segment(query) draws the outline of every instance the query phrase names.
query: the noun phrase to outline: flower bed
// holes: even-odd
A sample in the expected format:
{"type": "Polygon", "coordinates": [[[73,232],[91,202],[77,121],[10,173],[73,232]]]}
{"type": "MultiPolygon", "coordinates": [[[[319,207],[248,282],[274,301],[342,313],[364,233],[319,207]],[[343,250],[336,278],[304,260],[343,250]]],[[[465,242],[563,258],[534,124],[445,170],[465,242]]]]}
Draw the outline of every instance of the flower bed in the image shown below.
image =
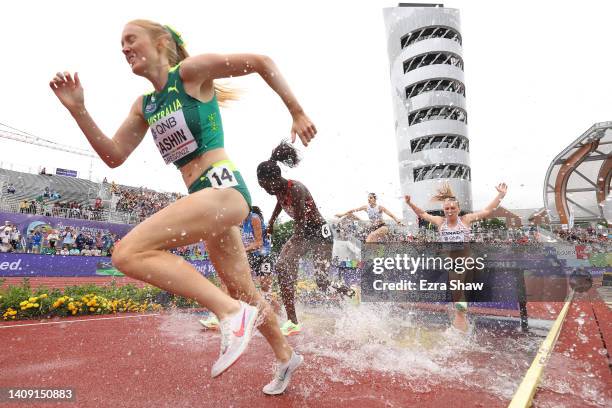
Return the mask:
{"type": "Polygon", "coordinates": [[[5,290],[0,291],[0,314],[3,320],[13,320],[34,319],[69,316],[105,314],[113,314],[125,312],[137,312],[158,311],[167,306],[186,307],[198,307],[194,301],[171,295],[153,286],[147,286],[140,288],[133,285],[118,286],[113,282],[107,286],[87,285],[66,287],[62,290],[41,287],[32,289],[25,278],[20,286],[10,286],[5,290]]]}

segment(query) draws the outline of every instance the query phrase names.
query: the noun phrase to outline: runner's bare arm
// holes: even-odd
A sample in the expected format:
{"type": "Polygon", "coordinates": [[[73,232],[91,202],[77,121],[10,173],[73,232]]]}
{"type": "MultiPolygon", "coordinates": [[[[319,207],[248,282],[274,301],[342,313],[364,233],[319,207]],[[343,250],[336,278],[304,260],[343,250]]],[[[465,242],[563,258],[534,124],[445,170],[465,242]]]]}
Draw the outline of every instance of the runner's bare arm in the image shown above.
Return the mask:
{"type": "Polygon", "coordinates": [[[277,218],[282,210],[282,206],[278,200],[277,203],[274,209],[270,219],[268,223],[267,231],[266,232],[271,235],[273,232],[274,224],[277,218]]]}
{"type": "Polygon", "coordinates": [[[138,98],[132,106],[127,117],[112,138],[107,137],[99,128],[85,107],[83,90],[77,73],[72,77],[69,72],[59,73],[59,71],[50,83],[51,88],[62,104],[66,107],[73,117],[93,148],[99,156],[109,167],[113,168],[122,164],[143,139],[148,127],[141,111],[142,97],[138,98]]]}
{"type": "Polygon", "coordinates": [[[127,117],[116,132],[112,138],[107,138],[96,125],[89,113],[72,115],[87,138],[92,147],[104,162],[111,168],[117,167],[124,163],[125,161],[141,142],[147,132],[148,126],[143,117],[141,108],[142,104],[142,95],[134,103],[127,117]]]}
{"type": "Polygon", "coordinates": [[[507,185],[504,183],[500,183],[496,188],[498,194],[490,204],[486,206],[483,210],[467,214],[462,217],[462,221],[465,223],[471,223],[488,218],[489,218],[495,209],[499,206],[507,191],[507,185]]]}
{"type": "Polygon", "coordinates": [[[355,212],[364,211],[368,208],[365,205],[354,209],[352,209],[344,213],[336,214],[336,217],[341,218],[347,215],[353,214],[355,212]]]}
{"type": "Polygon", "coordinates": [[[267,56],[255,54],[203,54],[187,58],[182,62],[180,70],[183,81],[198,84],[202,84],[213,81],[215,79],[247,75],[253,73],[259,74],[266,82],[281,98],[292,116],[294,121],[292,129],[292,139],[294,143],[296,134],[300,136],[305,147],[317,132],[314,125],[306,115],[273,60],[267,56]]]}
{"type": "Polygon", "coordinates": [[[261,222],[259,217],[255,216],[251,218],[251,222],[255,239],[254,242],[245,247],[246,252],[250,252],[259,249],[263,246],[263,237],[261,229],[261,222]]]}
{"type": "Polygon", "coordinates": [[[441,226],[444,220],[441,216],[434,216],[429,214],[415,205],[411,200],[411,197],[407,195],[405,199],[406,204],[411,207],[411,208],[419,218],[423,219],[437,226],[441,226]]]}
{"type": "Polygon", "coordinates": [[[386,214],[396,222],[396,223],[401,225],[402,224],[401,220],[400,220],[386,208],[382,206],[380,206],[382,212],[383,212],[386,214]]]}

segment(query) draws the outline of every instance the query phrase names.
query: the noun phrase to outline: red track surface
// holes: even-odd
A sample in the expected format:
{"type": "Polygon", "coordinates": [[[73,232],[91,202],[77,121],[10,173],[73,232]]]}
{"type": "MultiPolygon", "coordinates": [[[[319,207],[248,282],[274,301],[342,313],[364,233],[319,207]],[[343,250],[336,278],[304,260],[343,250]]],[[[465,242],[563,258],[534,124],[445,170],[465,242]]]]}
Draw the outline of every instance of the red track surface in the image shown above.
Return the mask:
{"type": "Polygon", "coordinates": [[[576,300],[572,305],[565,320],[564,326],[553,353],[549,361],[534,401],[534,407],[585,407],[612,406],[612,367],[610,357],[612,350],[612,311],[601,301],[586,301],[576,300]]]}
{"type": "MultiPolygon", "coordinates": [[[[211,379],[208,372],[218,353],[218,334],[200,331],[195,315],[120,315],[116,316],[70,318],[45,322],[31,321],[0,323],[0,344],[4,345],[0,358],[0,387],[71,387],[76,390],[77,402],[60,404],[61,406],[98,407],[189,407],[193,406],[276,407],[394,407],[506,407],[510,400],[481,388],[472,388],[441,378],[428,385],[428,381],[437,376],[434,372],[422,378],[396,375],[371,369],[351,370],[334,359],[305,351],[305,364],[296,374],[286,394],[278,397],[266,397],[260,390],[271,377],[271,352],[262,337],[255,337],[246,353],[238,363],[218,379],[211,379]]],[[[612,402],[612,387],[607,348],[612,342],[612,313],[602,302],[578,301],[572,305],[534,404],[539,407],[599,407],[612,402]]],[[[505,365],[503,361],[489,360],[491,356],[472,351],[463,357],[475,365],[505,365]]],[[[298,347],[310,335],[306,332],[289,340],[298,347]]],[[[449,361],[448,370],[455,370],[463,361],[449,361]]],[[[311,336],[310,341],[325,343],[325,339],[311,336]]],[[[13,407],[30,407],[35,404],[9,404],[13,407]]],[[[485,385],[497,379],[483,379],[485,385]]],[[[526,357],[516,356],[517,361],[526,357]]]]}
{"type": "MultiPolygon", "coordinates": [[[[210,406],[260,407],[313,406],[319,407],[358,406],[378,407],[403,406],[435,407],[454,403],[462,406],[503,407],[508,402],[491,395],[455,388],[450,384],[428,393],[412,393],[409,383],[414,379],[386,376],[376,372],[351,373],[354,383],[350,385],[334,382],[321,373],[321,367],[333,367],[337,364],[333,360],[305,354],[306,364],[296,375],[286,395],[278,397],[268,397],[262,394],[261,388],[271,378],[270,363],[271,353],[261,336],[254,338],[249,350],[236,365],[218,379],[210,379],[209,371],[218,354],[218,337],[216,333],[202,333],[202,339],[174,343],[158,333],[163,331],[164,320],[173,317],[148,315],[121,319],[89,319],[79,322],[29,326],[0,329],[4,351],[1,358],[2,373],[0,387],[75,387],[78,401],[61,406],[134,407],[162,406],[175,407],[210,406]]],[[[192,326],[197,327],[196,316],[190,316],[192,326]]]]}

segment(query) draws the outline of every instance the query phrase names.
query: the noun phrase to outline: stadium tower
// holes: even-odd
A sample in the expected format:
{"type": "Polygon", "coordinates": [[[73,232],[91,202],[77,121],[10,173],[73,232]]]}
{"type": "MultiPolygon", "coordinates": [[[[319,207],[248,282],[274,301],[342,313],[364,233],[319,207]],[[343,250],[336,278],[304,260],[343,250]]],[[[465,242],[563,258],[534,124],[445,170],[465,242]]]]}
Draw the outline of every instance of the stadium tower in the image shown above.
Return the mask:
{"type": "MultiPolygon", "coordinates": [[[[459,10],[444,8],[442,4],[414,4],[400,3],[398,7],[384,9],[390,67],[401,190],[403,195],[407,193],[418,206],[432,214],[441,214],[440,203],[431,202],[431,198],[442,183],[448,182],[459,200],[462,212],[472,211],[471,177],[463,60],[459,10]]],[[[412,211],[404,204],[403,218],[411,223],[416,219],[412,211]]]]}

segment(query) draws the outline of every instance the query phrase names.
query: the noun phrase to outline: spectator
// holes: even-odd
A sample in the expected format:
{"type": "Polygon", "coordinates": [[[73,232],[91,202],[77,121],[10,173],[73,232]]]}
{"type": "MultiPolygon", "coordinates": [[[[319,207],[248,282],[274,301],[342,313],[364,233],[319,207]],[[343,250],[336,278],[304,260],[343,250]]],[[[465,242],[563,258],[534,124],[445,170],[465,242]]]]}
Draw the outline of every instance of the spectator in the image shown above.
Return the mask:
{"type": "Polygon", "coordinates": [[[104,244],[101,231],[96,234],[95,243],[95,248],[101,251],[103,249],[104,245],[104,244]]]}
{"type": "Polygon", "coordinates": [[[15,225],[14,225],[11,232],[11,243],[13,250],[14,251],[19,252],[17,251],[21,251],[21,235],[17,226],[15,225]]]}
{"type": "Polygon", "coordinates": [[[82,250],[80,254],[83,256],[90,256],[92,255],[91,250],[90,250],[88,245],[85,245],[83,250],[82,250]]]}
{"type": "Polygon", "coordinates": [[[9,183],[7,187],[7,193],[10,194],[15,194],[16,191],[14,186],[13,183],[9,183]]]}
{"type": "Polygon", "coordinates": [[[70,250],[69,249],[69,254],[74,256],[75,255],[80,255],[80,251],[76,246],[72,246],[70,250]]]}
{"type": "Polygon", "coordinates": [[[44,198],[50,198],[51,195],[49,187],[47,185],[44,190],[42,196],[44,198]]]}
{"type": "Polygon", "coordinates": [[[94,248],[95,245],[95,241],[90,232],[85,232],[85,245],[90,249],[94,248]]]}
{"type": "Polygon", "coordinates": [[[19,209],[20,213],[28,213],[29,211],[29,205],[28,201],[24,199],[20,202],[19,209]]]}
{"type": "Polygon", "coordinates": [[[56,230],[52,230],[47,237],[48,245],[49,243],[49,248],[55,251],[57,240],[58,242],[59,236],[56,230]]]}
{"type": "Polygon", "coordinates": [[[53,205],[52,210],[52,214],[55,218],[56,217],[60,216],[61,211],[61,207],[59,202],[56,201],[53,205]]]}
{"type": "Polygon", "coordinates": [[[103,245],[102,248],[102,252],[108,254],[110,253],[110,249],[113,245],[114,240],[112,236],[108,234],[104,234],[102,237],[102,241],[103,245]]]}
{"type": "Polygon", "coordinates": [[[70,252],[68,248],[68,245],[63,245],[63,246],[60,252],[59,253],[60,255],[65,256],[70,255],[70,252]]]}
{"type": "Polygon", "coordinates": [[[112,256],[115,246],[120,240],[116,235],[117,234],[111,234],[111,241],[110,246],[108,249],[107,254],[108,256],[112,256]]]}
{"type": "Polygon", "coordinates": [[[52,208],[51,204],[47,201],[45,201],[42,203],[42,207],[44,215],[50,217],[48,216],[52,216],[52,208]]]}
{"type": "Polygon", "coordinates": [[[41,250],[42,240],[42,234],[39,229],[36,229],[32,236],[32,253],[37,254],[39,254],[41,250]]]}
{"type": "Polygon", "coordinates": [[[43,166],[39,173],[40,175],[44,175],[48,174],[46,172],[46,168],[44,167],[43,166]]]}
{"type": "Polygon", "coordinates": [[[64,231],[61,235],[61,236],[63,240],[63,244],[68,246],[69,248],[73,245],[75,240],[74,233],[71,229],[71,228],[67,226],[64,231]]]}
{"type": "Polygon", "coordinates": [[[11,244],[11,237],[12,227],[9,221],[5,221],[5,225],[0,231],[0,252],[4,253],[13,251],[11,244]]]}
{"type": "Polygon", "coordinates": [[[26,253],[32,253],[33,251],[33,238],[31,234],[27,234],[26,237],[25,242],[26,240],[26,253]]]}
{"type": "Polygon", "coordinates": [[[76,247],[79,249],[79,253],[85,247],[86,243],[86,238],[83,232],[79,232],[79,233],[76,238],[75,243],[76,247]]]}

